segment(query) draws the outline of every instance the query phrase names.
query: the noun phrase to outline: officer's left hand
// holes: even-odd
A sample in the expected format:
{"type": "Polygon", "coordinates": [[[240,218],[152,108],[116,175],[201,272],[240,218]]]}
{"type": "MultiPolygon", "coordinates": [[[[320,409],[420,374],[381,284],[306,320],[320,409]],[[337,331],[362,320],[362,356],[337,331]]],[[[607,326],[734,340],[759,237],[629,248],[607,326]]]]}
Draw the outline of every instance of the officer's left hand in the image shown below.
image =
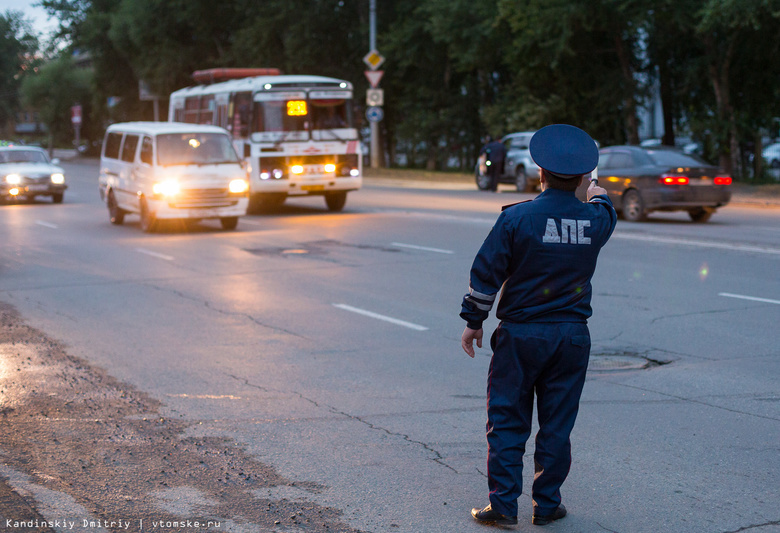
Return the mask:
{"type": "Polygon", "coordinates": [[[467,354],[472,358],[476,357],[473,345],[474,340],[476,340],[477,347],[482,348],[483,329],[476,330],[466,327],[462,335],[462,347],[467,354]]]}

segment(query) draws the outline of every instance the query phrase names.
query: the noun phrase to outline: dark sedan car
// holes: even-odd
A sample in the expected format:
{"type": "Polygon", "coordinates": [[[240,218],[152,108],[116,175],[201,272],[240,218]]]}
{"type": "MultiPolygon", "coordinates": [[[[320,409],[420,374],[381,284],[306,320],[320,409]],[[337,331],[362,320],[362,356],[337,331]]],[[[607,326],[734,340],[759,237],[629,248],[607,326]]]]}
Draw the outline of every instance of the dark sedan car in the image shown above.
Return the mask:
{"type": "MultiPolygon", "coordinates": [[[[731,197],[731,177],[695,156],[673,149],[658,147],[647,148],[634,146],[614,146],[600,150],[598,169],[599,185],[606,189],[618,212],[628,221],[640,221],[645,219],[648,213],[655,211],[687,211],[694,222],[706,222],[718,208],[727,204],[731,197]]],[[[578,197],[584,199],[587,182],[578,189],[578,197]]]]}

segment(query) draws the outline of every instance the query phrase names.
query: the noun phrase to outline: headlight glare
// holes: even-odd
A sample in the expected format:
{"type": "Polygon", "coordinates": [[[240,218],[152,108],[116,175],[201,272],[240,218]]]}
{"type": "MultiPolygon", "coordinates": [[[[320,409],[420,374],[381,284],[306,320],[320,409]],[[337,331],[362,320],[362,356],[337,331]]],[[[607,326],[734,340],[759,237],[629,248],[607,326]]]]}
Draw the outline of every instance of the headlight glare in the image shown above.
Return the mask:
{"type": "Polygon", "coordinates": [[[290,171],[294,174],[299,175],[303,173],[303,166],[301,165],[292,165],[294,166],[290,167],[290,171]]]}
{"type": "Polygon", "coordinates": [[[233,179],[229,184],[229,192],[232,193],[238,193],[236,194],[245,193],[248,189],[248,185],[246,181],[242,179],[233,179]]]}
{"type": "Polygon", "coordinates": [[[15,185],[19,184],[21,181],[21,176],[18,174],[10,174],[5,177],[5,179],[6,183],[10,184],[15,185]]]}
{"type": "Polygon", "coordinates": [[[51,175],[51,182],[55,184],[62,184],[65,182],[65,178],[63,174],[61,173],[55,173],[51,175]]]}
{"type": "Polygon", "coordinates": [[[327,173],[331,173],[335,172],[336,168],[337,167],[333,164],[326,164],[324,167],[325,172],[327,173]]]}
{"type": "Polygon", "coordinates": [[[167,196],[173,196],[177,195],[180,191],[180,187],[178,182],[174,180],[167,180],[160,183],[155,183],[153,186],[153,190],[154,194],[158,195],[167,196]]]}

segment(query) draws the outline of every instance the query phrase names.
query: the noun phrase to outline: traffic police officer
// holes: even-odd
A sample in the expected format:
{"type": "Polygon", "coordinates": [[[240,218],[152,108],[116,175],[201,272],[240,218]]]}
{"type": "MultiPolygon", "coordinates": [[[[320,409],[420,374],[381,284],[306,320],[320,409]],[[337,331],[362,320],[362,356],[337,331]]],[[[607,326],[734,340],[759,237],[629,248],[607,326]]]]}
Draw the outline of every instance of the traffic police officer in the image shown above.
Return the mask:
{"type": "Polygon", "coordinates": [[[530,141],[530,154],[541,170],[542,193],[533,200],[505,207],[478,253],[471,268],[469,293],[464,296],[460,316],[468,322],[462,337],[462,348],[474,358],[473,342],[482,347],[482,322],[487,318],[498,293],[502,289],[496,313],[501,322],[491,338],[492,355],[487,384],[487,420],[489,506],[472,510],[473,519],[486,524],[509,525],[517,523],[517,499],[522,491],[523,454],[531,431],[535,393],[539,423],[534,456],[535,474],[532,490],[533,523],[541,526],[566,515],[559,491],[571,465],[570,434],[575,422],[589,358],[590,342],[587,320],[591,315],[591,282],[600,250],[614,231],[617,215],[604,189],[591,182],[587,204],[575,198],[575,188],[598,164],[598,150],[593,138],[575,126],[556,124],[540,129],[530,141]]]}

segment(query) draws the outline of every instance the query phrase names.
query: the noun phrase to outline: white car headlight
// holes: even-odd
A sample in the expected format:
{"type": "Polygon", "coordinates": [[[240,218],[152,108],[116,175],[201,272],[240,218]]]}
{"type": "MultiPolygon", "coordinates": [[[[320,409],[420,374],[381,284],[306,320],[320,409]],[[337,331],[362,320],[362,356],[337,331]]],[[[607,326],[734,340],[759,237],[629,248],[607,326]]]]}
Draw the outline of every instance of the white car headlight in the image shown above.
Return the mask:
{"type": "Polygon", "coordinates": [[[153,190],[154,194],[158,195],[167,196],[174,196],[180,193],[180,186],[178,182],[174,180],[166,180],[159,183],[155,183],[153,186],[153,190]]]}
{"type": "Polygon", "coordinates": [[[248,184],[246,180],[240,179],[233,179],[229,184],[229,193],[245,193],[248,189],[248,184]]]}
{"type": "Polygon", "coordinates": [[[61,173],[55,173],[51,175],[51,182],[55,184],[62,184],[65,182],[65,178],[63,174],[61,173]]]}
{"type": "Polygon", "coordinates": [[[21,181],[21,176],[18,174],[10,174],[5,177],[6,184],[7,183],[13,185],[18,185],[21,181]]]}

